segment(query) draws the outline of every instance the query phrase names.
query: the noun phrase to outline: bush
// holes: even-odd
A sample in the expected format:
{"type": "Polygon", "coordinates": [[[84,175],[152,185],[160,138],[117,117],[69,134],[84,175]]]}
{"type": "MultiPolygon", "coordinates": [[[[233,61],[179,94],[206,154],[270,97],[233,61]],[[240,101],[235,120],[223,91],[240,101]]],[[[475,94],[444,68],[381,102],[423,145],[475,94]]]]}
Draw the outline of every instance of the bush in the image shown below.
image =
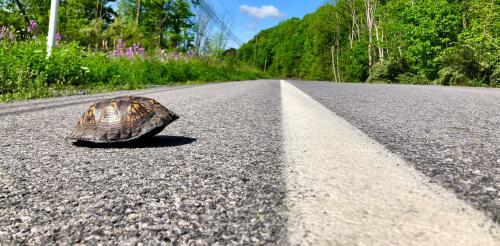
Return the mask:
{"type": "MultiPolygon", "coordinates": [[[[25,90],[29,90],[36,84],[34,82],[36,78],[40,76],[42,71],[44,70],[46,53],[44,48],[44,44],[40,41],[22,42],[16,42],[12,43],[4,41],[0,41],[0,94],[8,93],[25,90]]],[[[37,82],[37,86],[44,83],[38,79],[37,82]]]]}
{"type": "Polygon", "coordinates": [[[483,57],[479,51],[479,48],[476,48],[469,45],[458,45],[460,46],[451,47],[442,52],[438,60],[440,61],[441,66],[438,82],[443,85],[477,86],[495,86],[498,82],[498,77],[495,73],[497,70],[496,66],[490,62],[484,61],[483,57]]]}
{"type": "Polygon", "coordinates": [[[55,84],[59,86],[79,86],[85,84],[85,68],[83,65],[83,61],[86,54],[74,41],[60,48],[54,49],[50,58],[45,61],[45,68],[44,70],[47,77],[46,79],[49,86],[55,84]]]}
{"type": "Polygon", "coordinates": [[[439,84],[448,86],[451,85],[466,85],[470,83],[470,80],[464,72],[463,74],[463,70],[459,69],[458,68],[449,66],[451,67],[446,67],[442,68],[439,72],[439,78],[438,80],[439,84]]]}
{"type": "Polygon", "coordinates": [[[492,75],[490,77],[490,86],[493,87],[500,87],[500,66],[496,66],[492,73],[492,75]]]}
{"type": "Polygon", "coordinates": [[[0,42],[0,101],[6,101],[16,99],[24,99],[69,94],[73,94],[80,90],[85,90],[91,92],[106,91],[120,89],[138,89],[153,85],[167,85],[192,82],[207,82],[260,79],[268,76],[257,70],[241,64],[216,61],[207,61],[197,58],[170,59],[164,60],[153,57],[147,58],[135,57],[131,59],[126,57],[110,58],[107,54],[90,52],[86,51],[75,43],[63,44],[54,50],[50,58],[46,60],[45,42],[41,40],[32,40],[23,42],[12,43],[0,42]]]}
{"type": "Polygon", "coordinates": [[[342,79],[345,81],[355,82],[359,82],[366,81],[368,77],[369,73],[368,68],[368,57],[365,51],[366,43],[364,42],[355,42],[352,49],[346,49],[345,51],[341,52],[339,66],[341,71],[342,79]]]}
{"type": "Polygon", "coordinates": [[[399,83],[404,84],[430,84],[431,82],[424,76],[406,72],[406,73],[401,74],[396,77],[396,81],[399,83]]]}
{"type": "Polygon", "coordinates": [[[396,62],[391,60],[383,60],[385,61],[380,61],[373,65],[371,69],[370,70],[369,75],[366,82],[373,83],[375,82],[392,83],[396,81],[396,78],[401,71],[402,70],[400,65],[396,62]]]}

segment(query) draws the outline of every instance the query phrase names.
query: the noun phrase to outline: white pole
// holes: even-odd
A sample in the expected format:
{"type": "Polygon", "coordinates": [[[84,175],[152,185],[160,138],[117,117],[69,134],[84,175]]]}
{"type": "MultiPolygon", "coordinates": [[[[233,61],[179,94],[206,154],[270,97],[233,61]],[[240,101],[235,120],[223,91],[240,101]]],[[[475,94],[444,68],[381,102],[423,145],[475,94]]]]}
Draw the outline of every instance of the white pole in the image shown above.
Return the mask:
{"type": "Polygon", "coordinates": [[[47,42],[47,56],[48,58],[51,54],[52,49],[56,44],[57,23],[58,16],[59,0],[51,0],[50,17],[49,22],[49,26],[47,42]]]}

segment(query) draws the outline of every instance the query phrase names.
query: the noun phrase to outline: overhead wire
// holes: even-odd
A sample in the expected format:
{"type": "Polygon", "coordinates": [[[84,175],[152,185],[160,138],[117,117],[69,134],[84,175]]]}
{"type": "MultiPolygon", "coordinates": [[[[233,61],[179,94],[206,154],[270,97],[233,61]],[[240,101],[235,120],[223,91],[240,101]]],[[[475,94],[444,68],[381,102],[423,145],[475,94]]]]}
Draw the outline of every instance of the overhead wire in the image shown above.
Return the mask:
{"type": "Polygon", "coordinates": [[[208,14],[209,18],[215,22],[221,28],[222,32],[226,33],[231,39],[239,45],[241,46],[244,43],[230,30],[232,29],[228,28],[226,24],[221,20],[217,14],[209,4],[204,0],[192,0],[193,4],[195,4],[200,7],[208,14]]]}

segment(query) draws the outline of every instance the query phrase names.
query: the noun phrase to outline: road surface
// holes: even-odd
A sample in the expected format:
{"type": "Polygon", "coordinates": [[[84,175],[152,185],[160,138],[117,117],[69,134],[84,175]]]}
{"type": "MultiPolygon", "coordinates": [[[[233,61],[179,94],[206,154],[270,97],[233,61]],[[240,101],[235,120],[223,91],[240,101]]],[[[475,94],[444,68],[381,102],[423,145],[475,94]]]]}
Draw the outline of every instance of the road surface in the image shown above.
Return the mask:
{"type": "Polygon", "coordinates": [[[165,244],[367,244],[409,244],[423,242],[436,245],[446,243],[496,245],[500,239],[498,230],[500,155],[500,90],[410,86],[340,84],[294,81],[249,81],[154,89],[139,91],[0,104],[0,244],[95,243],[127,244],[142,243],[165,244]],[[124,148],[94,148],[74,146],[64,139],[71,132],[79,115],[93,102],[125,93],[154,98],[182,117],[148,143],[124,148]]]}
{"type": "Polygon", "coordinates": [[[297,81],[292,83],[318,101],[385,146],[393,152],[408,160],[416,169],[431,177],[433,181],[453,190],[458,196],[484,211],[496,221],[500,221],[500,89],[455,88],[436,86],[374,85],[319,83],[306,83],[297,81]]]}

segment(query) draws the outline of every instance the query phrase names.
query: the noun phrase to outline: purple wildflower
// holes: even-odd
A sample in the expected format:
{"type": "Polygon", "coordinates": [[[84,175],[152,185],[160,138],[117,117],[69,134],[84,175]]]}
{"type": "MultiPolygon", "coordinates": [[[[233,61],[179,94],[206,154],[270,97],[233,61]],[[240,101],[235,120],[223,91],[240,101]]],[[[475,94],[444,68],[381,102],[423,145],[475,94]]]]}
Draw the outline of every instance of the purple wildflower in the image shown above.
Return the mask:
{"type": "MultiPolygon", "coordinates": [[[[14,31],[10,31],[9,27],[3,26],[0,29],[0,40],[3,39],[11,42],[15,42],[16,40],[16,35],[14,31]]],[[[18,30],[17,32],[19,32],[18,30]]]]}
{"type": "Polygon", "coordinates": [[[143,48],[138,44],[135,44],[131,47],[133,47],[133,50],[134,54],[140,56],[141,58],[145,55],[144,54],[145,49],[143,48]]]}
{"type": "Polygon", "coordinates": [[[62,36],[58,31],[56,34],[55,40],[56,38],[56,46],[59,46],[61,39],[62,41],[62,36]]]}
{"type": "Polygon", "coordinates": [[[141,47],[140,49],[139,47],[139,54],[141,58],[145,56],[144,55],[145,49],[141,47]]]}
{"type": "Polygon", "coordinates": [[[0,29],[0,39],[4,38],[8,38],[8,39],[12,40],[14,39],[14,35],[10,30],[9,32],[9,28],[5,26],[2,26],[0,29]]]}
{"type": "Polygon", "coordinates": [[[116,58],[122,57],[126,57],[130,59],[134,58],[134,57],[138,56],[142,58],[145,50],[140,45],[135,43],[131,46],[127,48],[124,42],[123,43],[123,39],[119,39],[118,43],[116,44],[115,49],[111,52],[110,56],[112,56],[116,58]]]}
{"type": "Polygon", "coordinates": [[[7,31],[7,27],[3,26],[0,28],[0,39],[1,39],[5,36],[6,36],[7,31]]]}
{"type": "Polygon", "coordinates": [[[128,47],[130,48],[127,48],[126,52],[126,56],[130,59],[132,59],[134,55],[133,47],[128,47]]]}
{"type": "Polygon", "coordinates": [[[125,43],[124,45],[123,39],[119,39],[119,43],[117,45],[117,49],[119,50],[123,50],[125,47],[125,43]]]}
{"type": "Polygon", "coordinates": [[[30,20],[29,22],[29,26],[27,28],[28,33],[32,33],[35,32],[38,27],[38,25],[36,21],[34,20],[30,20]]]}
{"type": "Polygon", "coordinates": [[[13,32],[9,32],[8,34],[8,38],[12,41],[15,41],[15,34],[13,32]]]}
{"type": "Polygon", "coordinates": [[[119,39],[119,41],[117,45],[116,46],[114,53],[115,57],[119,57],[124,55],[125,43],[124,45],[123,39],[119,39]]]}

